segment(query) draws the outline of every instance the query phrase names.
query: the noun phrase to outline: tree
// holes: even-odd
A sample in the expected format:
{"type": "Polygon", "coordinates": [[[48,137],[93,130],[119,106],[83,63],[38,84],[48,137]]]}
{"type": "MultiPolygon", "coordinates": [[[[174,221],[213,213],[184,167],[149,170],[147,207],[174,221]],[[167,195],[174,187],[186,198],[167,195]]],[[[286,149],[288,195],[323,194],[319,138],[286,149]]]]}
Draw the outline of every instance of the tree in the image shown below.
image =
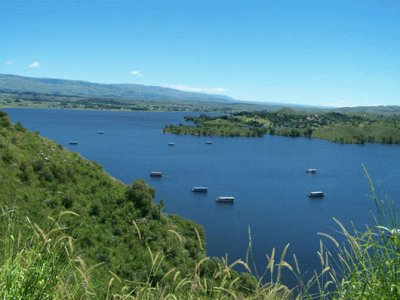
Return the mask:
{"type": "Polygon", "coordinates": [[[137,180],[132,183],[132,185],[127,188],[126,193],[126,200],[132,202],[139,211],[142,217],[147,216],[152,210],[154,206],[153,199],[155,194],[155,190],[149,186],[142,180],[137,180]]]}

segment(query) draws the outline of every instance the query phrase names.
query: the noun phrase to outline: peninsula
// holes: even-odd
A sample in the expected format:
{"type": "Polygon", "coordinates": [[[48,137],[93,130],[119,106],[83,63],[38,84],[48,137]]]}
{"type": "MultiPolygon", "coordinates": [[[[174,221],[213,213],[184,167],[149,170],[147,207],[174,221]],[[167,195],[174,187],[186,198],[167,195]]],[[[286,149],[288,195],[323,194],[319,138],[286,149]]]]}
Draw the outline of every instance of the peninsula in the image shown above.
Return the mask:
{"type": "Polygon", "coordinates": [[[251,137],[260,137],[266,134],[293,137],[300,137],[319,138],[338,143],[355,143],[359,144],[370,143],[400,144],[400,115],[396,113],[386,115],[377,113],[343,113],[332,111],[306,112],[285,108],[277,111],[271,111],[239,112],[227,115],[213,116],[201,115],[197,117],[189,116],[185,116],[185,121],[189,121],[195,124],[166,125],[163,130],[164,133],[170,133],[182,135],[238,137],[238,136],[251,137]]]}

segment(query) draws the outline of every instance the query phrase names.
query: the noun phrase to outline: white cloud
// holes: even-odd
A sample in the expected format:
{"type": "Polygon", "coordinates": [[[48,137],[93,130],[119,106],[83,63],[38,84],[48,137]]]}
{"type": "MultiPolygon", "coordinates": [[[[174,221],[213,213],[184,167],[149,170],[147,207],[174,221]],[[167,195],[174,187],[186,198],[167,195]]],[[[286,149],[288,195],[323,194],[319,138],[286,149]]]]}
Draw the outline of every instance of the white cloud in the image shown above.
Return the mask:
{"type": "Polygon", "coordinates": [[[143,75],[140,71],[136,70],[133,70],[131,73],[131,75],[138,77],[142,77],[143,75]]]}
{"type": "Polygon", "coordinates": [[[14,61],[10,60],[8,60],[3,63],[7,66],[11,66],[10,65],[14,64],[14,61]]]}
{"type": "Polygon", "coordinates": [[[29,65],[27,66],[30,68],[38,68],[40,65],[40,63],[36,61],[34,62],[33,62],[29,65]]]}
{"type": "Polygon", "coordinates": [[[226,90],[224,88],[218,87],[193,87],[181,85],[174,85],[168,84],[163,86],[165,86],[165,87],[179,90],[183,91],[201,93],[206,93],[215,94],[224,93],[226,90]]]}

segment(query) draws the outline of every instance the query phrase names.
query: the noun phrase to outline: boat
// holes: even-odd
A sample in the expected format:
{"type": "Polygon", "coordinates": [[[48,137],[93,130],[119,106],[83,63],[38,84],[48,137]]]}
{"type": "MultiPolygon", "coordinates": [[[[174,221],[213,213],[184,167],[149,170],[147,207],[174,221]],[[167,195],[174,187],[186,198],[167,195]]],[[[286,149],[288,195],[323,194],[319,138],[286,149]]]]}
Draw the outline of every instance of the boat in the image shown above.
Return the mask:
{"type": "Polygon", "coordinates": [[[210,145],[214,143],[211,141],[206,141],[205,144],[210,145]]]}
{"type": "Polygon", "coordinates": [[[317,173],[317,169],[313,168],[311,168],[307,170],[306,173],[310,174],[314,174],[317,173]]]}
{"type": "Polygon", "coordinates": [[[162,172],[158,171],[151,171],[150,173],[150,177],[162,177],[162,172]]]}
{"type": "Polygon", "coordinates": [[[76,141],[70,141],[69,144],[72,145],[78,145],[78,142],[76,141]]]}
{"type": "Polygon", "coordinates": [[[216,198],[216,202],[227,203],[233,203],[233,202],[235,198],[232,196],[221,196],[216,198]]]}
{"type": "Polygon", "coordinates": [[[309,197],[321,198],[324,197],[324,192],[320,191],[314,191],[309,193],[309,197]]]}
{"type": "Polygon", "coordinates": [[[100,134],[104,134],[104,131],[99,131],[96,133],[100,134]]]}
{"type": "Polygon", "coordinates": [[[193,187],[191,191],[193,192],[200,193],[207,193],[208,191],[208,187],[205,187],[199,186],[197,187],[193,187]]]}
{"type": "Polygon", "coordinates": [[[176,144],[172,142],[170,142],[169,141],[168,146],[174,146],[176,144]]]}

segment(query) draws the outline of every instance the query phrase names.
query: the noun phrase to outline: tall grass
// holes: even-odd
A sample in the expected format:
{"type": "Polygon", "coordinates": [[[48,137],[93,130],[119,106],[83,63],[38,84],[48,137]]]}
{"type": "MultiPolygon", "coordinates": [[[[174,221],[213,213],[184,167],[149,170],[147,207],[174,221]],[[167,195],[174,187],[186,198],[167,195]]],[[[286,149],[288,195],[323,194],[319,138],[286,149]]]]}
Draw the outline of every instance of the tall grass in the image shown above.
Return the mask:
{"type": "Polygon", "coordinates": [[[88,290],[89,282],[88,271],[84,267],[83,261],[74,254],[73,243],[72,239],[63,233],[64,229],[58,223],[63,216],[74,214],[73,212],[62,212],[57,220],[51,218],[49,231],[45,232],[27,218],[22,222],[18,220],[16,210],[3,211],[0,217],[3,235],[1,239],[0,276],[0,298],[5,299],[78,299],[94,295],[88,290]]]}
{"type": "MultiPolygon", "coordinates": [[[[292,264],[287,263],[286,256],[289,245],[285,247],[279,256],[274,248],[267,257],[266,269],[261,273],[257,269],[254,261],[251,234],[249,229],[249,245],[245,259],[230,262],[227,256],[221,259],[202,257],[188,274],[182,274],[176,267],[165,271],[165,254],[148,249],[148,268],[142,281],[128,281],[111,272],[105,299],[239,299],[400,299],[400,235],[398,231],[399,211],[390,201],[383,201],[377,197],[371,178],[364,168],[372,193],[371,198],[375,202],[377,213],[374,226],[366,226],[365,230],[359,231],[353,227],[349,230],[339,221],[334,219],[343,237],[340,241],[325,233],[319,233],[323,239],[317,252],[322,267],[309,278],[304,278],[295,255],[292,264]],[[298,286],[291,290],[282,283],[283,269],[289,270],[298,280],[298,286]],[[235,271],[240,267],[244,271],[240,273],[235,271]]],[[[11,210],[1,214],[0,219],[4,235],[1,239],[0,276],[0,298],[6,299],[98,299],[102,293],[91,290],[89,274],[93,268],[87,268],[84,263],[74,252],[73,239],[64,233],[64,228],[60,225],[62,217],[76,213],[70,212],[62,212],[57,220],[49,219],[50,226],[46,233],[28,219],[19,222],[15,211],[11,210]]],[[[183,246],[184,237],[174,230],[168,231],[183,246]]],[[[142,240],[143,234],[133,220],[133,231],[142,240]]],[[[196,230],[197,239],[201,250],[204,248],[203,242],[196,230]]]]}
{"type": "MultiPolygon", "coordinates": [[[[294,299],[293,291],[289,289],[280,282],[282,269],[288,264],[284,261],[285,253],[275,262],[275,250],[272,251],[272,255],[268,256],[269,262],[267,270],[270,274],[271,281],[266,284],[263,280],[263,276],[253,273],[251,266],[252,248],[250,241],[246,261],[240,259],[230,263],[227,256],[218,260],[214,258],[206,257],[199,260],[190,274],[181,274],[177,269],[171,269],[164,275],[162,279],[154,283],[153,279],[163,265],[164,257],[161,252],[154,253],[150,248],[148,249],[151,260],[147,276],[147,280],[143,282],[136,282],[124,281],[114,274],[109,284],[109,291],[106,296],[110,299],[269,299],[273,300],[278,299],[294,299]],[[117,292],[111,293],[112,286],[116,281],[122,288],[117,292]],[[235,268],[240,267],[246,271],[239,275],[235,268]]],[[[181,242],[183,238],[176,231],[170,231],[181,242]]],[[[142,235],[135,225],[138,236],[142,235]]],[[[199,237],[200,248],[204,247],[199,237]]],[[[286,246],[284,253],[288,250],[286,246]]]]}
{"type": "Polygon", "coordinates": [[[326,238],[333,247],[327,247],[321,242],[319,254],[323,271],[314,275],[311,281],[318,286],[318,293],[314,296],[306,291],[303,296],[323,299],[327,297],[335,299],[400,299],[400,235],[398,230],[399,226],[399,209],[387,198],[383,200],[377,196],[373,183],[365,167],[363,166],[364,171],[370,187],[372,199],[375,203],[377,214],[373,216],[375,225],[371,226],[367,225],[364,231],[360,231],[353,227],[349,230],[338,220],[334,219],[338,226],[343,237],[343,242],[338,241],[330,235],[322,233],[319,234],[326,238]]]}

